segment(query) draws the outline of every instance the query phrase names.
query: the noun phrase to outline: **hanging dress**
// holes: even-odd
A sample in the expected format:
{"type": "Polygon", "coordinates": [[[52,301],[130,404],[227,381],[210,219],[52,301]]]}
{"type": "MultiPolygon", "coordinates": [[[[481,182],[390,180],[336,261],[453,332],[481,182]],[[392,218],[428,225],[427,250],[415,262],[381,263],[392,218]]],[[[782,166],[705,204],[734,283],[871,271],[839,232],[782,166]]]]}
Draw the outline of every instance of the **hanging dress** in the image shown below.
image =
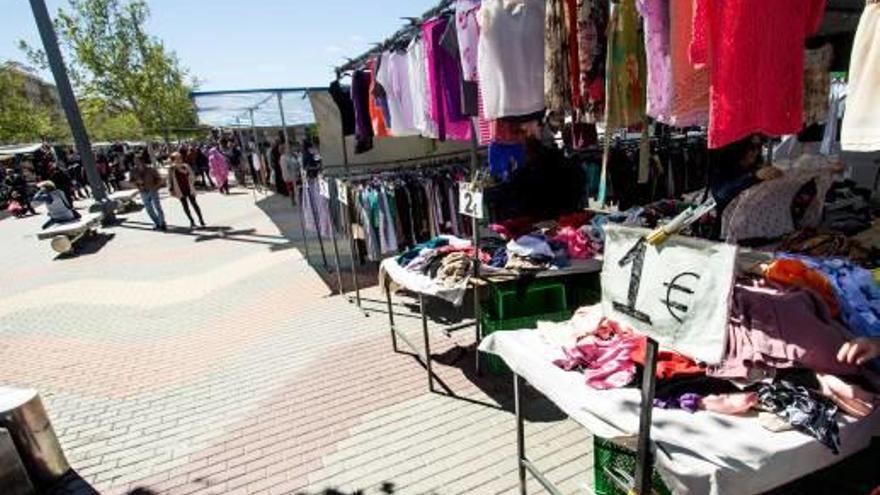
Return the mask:
{"type": "Polygon", "coordinates": [[[852,51],[848,91],[841,135],[842,149],[848,151],[880,151],[880,3],[876,0],[868,0],[857,30],[852,51]]]}

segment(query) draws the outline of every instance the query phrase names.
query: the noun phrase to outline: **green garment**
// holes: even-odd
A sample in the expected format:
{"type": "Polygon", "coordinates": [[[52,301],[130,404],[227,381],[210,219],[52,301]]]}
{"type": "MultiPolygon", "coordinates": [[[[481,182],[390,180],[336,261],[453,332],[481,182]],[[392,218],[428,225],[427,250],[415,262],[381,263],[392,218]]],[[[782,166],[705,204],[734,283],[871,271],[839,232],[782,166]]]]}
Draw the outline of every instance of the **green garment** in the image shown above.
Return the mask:
{"type": "Polygon", "coordinates": [[[635,0],[621,0],[612,6],[609,29],[608,61],[606,79],[607,109],[607,129],[611,132],[621,128],[643,123],[646,110],[646,88],[647,74],[643,41],[640,35],[640,18],[635,5],[635,0]]]}

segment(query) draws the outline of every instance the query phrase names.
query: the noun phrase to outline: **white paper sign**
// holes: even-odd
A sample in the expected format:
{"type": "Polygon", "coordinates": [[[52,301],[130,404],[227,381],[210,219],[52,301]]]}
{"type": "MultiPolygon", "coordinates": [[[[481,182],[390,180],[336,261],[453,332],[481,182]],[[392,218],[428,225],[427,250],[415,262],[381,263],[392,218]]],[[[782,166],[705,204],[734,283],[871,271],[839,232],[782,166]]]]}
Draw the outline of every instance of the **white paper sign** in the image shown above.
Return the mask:
{"type": "Polygon", "coordinates": [[[605,258],[602,274],[602,300],[603,314],[655,339],[662,345],[708,364],[718,364],[724,356],[726,347],[730,296],[733,287],[736,252],[736,247],[732,245],[676,236],[657,246],[652,246],[642,241],[650,230],[608,225],[606,229],[605,258]]]}
{"type": "Polygon", "coordinates": [[[469,183],[459,182],[459,212],[463,215],[479,219],[483,219],[484,215],[483,208],[483,193],[481,189],[469,183]]]}
{"type": "Polygon", "coordinates": [[[337,185],[337,189],[340,202],[344,205],[348,206],[348,189],[346,183],[342,181],[337,179],[336,181],[337,185]]]}
{"type": "Polygon", "coordinates": [[[319,185],[320,195],[325,198],[329,199],[330,197],[329,182],[324,178],[320,178],[319,185]]]}

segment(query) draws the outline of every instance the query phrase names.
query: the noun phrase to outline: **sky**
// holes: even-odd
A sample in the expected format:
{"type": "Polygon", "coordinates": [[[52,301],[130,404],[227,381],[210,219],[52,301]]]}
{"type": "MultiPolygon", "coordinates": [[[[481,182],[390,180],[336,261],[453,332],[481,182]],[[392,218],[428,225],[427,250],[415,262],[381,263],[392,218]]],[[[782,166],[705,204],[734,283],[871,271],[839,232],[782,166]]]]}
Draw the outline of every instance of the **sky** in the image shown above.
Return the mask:
{"type": "MultiPolygon", "coordinates": [[[[418,16],[435,5],[437,0],[147,0],[152,15],[146,30],[164,41],[167,47],[176,52],[183,66],[199,79],[201,90],[326,86],[333,77],[332,67],[343,63],[345,57],[356,57],[368,49],[371,43],[380,42],[405,24],[401,17],[418,16]]],[[[34,46],[41,46],[28,1],[24,0],[4,0],[3,14],[0,18],[0,61],[11,60],[27,62],[18,47],[18,40],[22,39],[34,46]]],[[[54,14],[59,6],[66,5],[66,0],[46,0],[50,13],[54,14]]],[[[44,79],[51,80],[50,74],[44,72],[44,79]]]]}

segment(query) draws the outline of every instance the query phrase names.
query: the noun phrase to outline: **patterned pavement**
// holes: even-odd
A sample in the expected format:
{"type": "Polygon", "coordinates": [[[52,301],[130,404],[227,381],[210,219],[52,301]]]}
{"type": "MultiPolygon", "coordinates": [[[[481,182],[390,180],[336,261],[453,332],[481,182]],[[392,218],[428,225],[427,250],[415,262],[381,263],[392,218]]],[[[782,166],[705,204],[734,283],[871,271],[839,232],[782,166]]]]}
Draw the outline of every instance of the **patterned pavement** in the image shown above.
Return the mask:
{"type": "MultiPolygon", "coordinates": [[[[428,393],[425,371],[410,354],[392,352],[383,297],[374,286],[362,292],[368,317],[331,288],[336,276],[312,268],[302,256],[298,220],[286,197],[254,196],[241,188],[228,198],[211,192],[198,197],[210,228],[193,232],[177,227],[167,234],[152,232],[145,212],[130,213],[121,224],[106,229],[76,257],[58,260],[47,244],[35,239],[41,218],[0,220],[4,248],[0,263],[0,287],[6,288],[0,307],[0,384],[38,388],[72,467],[99,493],[126,494],[139,488],[167,494],[398,494],[516,493],[515,427],[509,378],[473,374],[473,332],[469,328],[446,335],[440,322],[431,322],[435,372],[451,392],[428,393]]],[[[575,493],[591,482],[591,441],[587,434],[535,393],[527,393],[526,405],[528,453],[566,493],[575,493]]],[[[420,344],[421,327],[412,299],[396,298],[399,325],[420,344]]],[[[179,204],[169,197],[162,202],[170,225],[187,225],[179,204]]],[[[439,320],[450,322],[448,307],[428,307],[439,320]]],[[[344,268],[349,257],[346,240],[337,242],[344,268]]],[[[312,239],[309,250],[316,265],[321,265],[318,244],[312,239]]],[[[324,240],[329,264],[334,265],[332,243],[324,240]]],[[[536,482],[530,479],[529,493],[542,493],[536,482]]]]}

